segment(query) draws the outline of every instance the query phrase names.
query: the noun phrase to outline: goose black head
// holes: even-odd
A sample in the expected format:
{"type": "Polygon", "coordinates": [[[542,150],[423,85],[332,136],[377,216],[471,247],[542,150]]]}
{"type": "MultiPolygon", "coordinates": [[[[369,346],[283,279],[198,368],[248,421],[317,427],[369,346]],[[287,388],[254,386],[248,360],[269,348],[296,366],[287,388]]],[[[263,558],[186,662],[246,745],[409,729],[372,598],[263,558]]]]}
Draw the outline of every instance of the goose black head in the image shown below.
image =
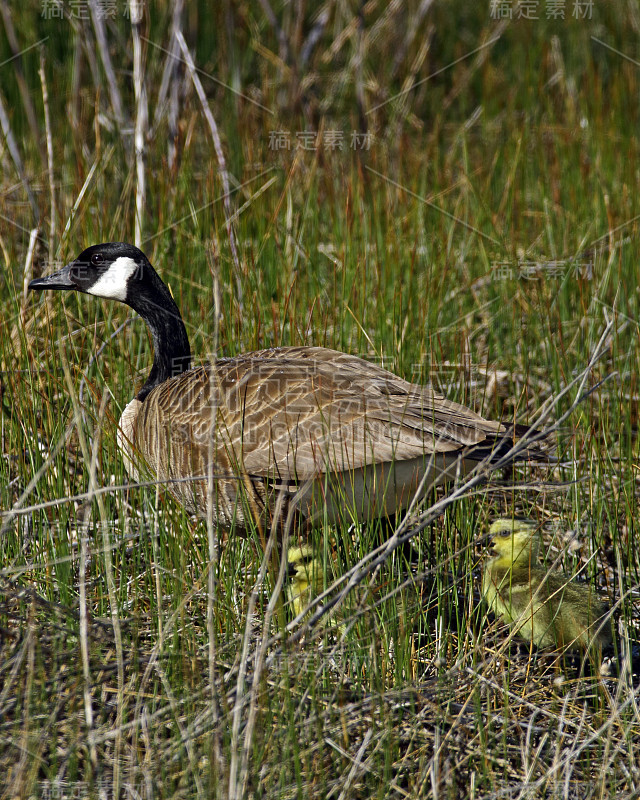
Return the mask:
{"type": "Polygon", "coordinates": [[[103,298],[121,301],[137,311],[147,324],[153,337],[155,351],[154,364],[145,384],[138,395],[138,399],[144,399],[154,387],[168,379],[190,368],[191,359],[188,338],[179,310],[167,288],[142,252],[131,244],[120,242],[109,242],[88,247],[73,261],[57,272],[31,281],[29,285],[29,290],[73,290],[103,298]]]}
{"type": "Polygon", "coordinates": [[[73,261],[57,272],[31,281],[29,285],[29,290],[74,290],[104,298],[113,299],[130,304],[134,295],[144,290],[145,285],[151,287],[159,280],[147,258],[139,249],[128,243],[111,242],[91,246],[87,248],[73,261]]]}

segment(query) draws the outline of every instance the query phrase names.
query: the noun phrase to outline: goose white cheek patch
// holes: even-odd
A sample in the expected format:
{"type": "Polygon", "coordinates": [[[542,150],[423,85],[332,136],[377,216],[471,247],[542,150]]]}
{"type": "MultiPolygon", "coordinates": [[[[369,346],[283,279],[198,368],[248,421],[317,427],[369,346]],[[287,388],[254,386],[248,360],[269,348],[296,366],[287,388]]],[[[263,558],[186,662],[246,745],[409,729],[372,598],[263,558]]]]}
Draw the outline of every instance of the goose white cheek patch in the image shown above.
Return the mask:
{"type": "Polygon", "coordinates": [[[135,272],[138,268],[138,265],[132,258],[123,256],[116,259],[110,266],[87,291],[89,293],[99,297],[118,300],[124,302],[126,298],[128,280],[135,272]]]}

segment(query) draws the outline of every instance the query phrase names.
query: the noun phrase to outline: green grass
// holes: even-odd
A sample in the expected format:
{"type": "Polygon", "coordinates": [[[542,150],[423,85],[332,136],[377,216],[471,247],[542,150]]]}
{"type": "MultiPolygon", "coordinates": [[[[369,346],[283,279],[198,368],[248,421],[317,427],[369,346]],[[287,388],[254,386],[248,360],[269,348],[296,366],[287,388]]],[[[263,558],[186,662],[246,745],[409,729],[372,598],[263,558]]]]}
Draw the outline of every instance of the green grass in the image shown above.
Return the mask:
{"type": "MultiPolygon", "coordinates": [[[[142,797],[369,798],[444,797],[637,797],[640,735],[634,653],[638,620],[638,317],[638,15],[623,3],[594,4],[592,19],[546,20],[514,20],[502,30],[486,4],[434,4],[422,20],[417,3],[364,5],[329,3],[327,25],[305,64],[299,59],[318,16],[293,4],[272,4],[289,51],[284,55],[260,4],[188,4],[183,23],[220,135],[231,178],[239,261],[234,263],[221,200],[223,189],[211,135],[188,73],[180,73],[175,163],[169,164],[170,123],[164,110],[145,148],[146,202],[141,245],[170,287],[183,313],[196,361],[276,345],[322,345],[362,355],[413,381],[427,382],[490,417],[535,423],[537,410],[555,398],[551,419],[558,419],[578,396],[578,385],[559,395],[588,366],[608,321],[614,321],[583,390],[611,376],[576,408],[557,433],[558,451],[569,463],[551,470],[517,468],[458,500],[354,587],[334,616],[302,635],[279,605],[270,607],[274,569],[257,585],[262,559],[260,536],[221,536],[212,564],[206,527],[189,519],[169,495],[152,487],[127,489],[114,424],[149,368],[152,344],[143,324],[125,307],[83,296],[23,297],[25,262],[34,216],[3,135],[0,234],[0,508],[0,760],[2,795],[67,797],[136,792],[142,797]],[[544,522],[548,558],[594,582],[616,605],[621,631],[614,677],[580,676],[580,663],[518,644],[485,613],[480,601],[479,536],[493,517],[516,512],[544,522]],[[219,318],[206,251],[210,241],[218,246],[219,318]],[[296,150],[296,132],[324,130],[324,145],[296,150]],[[350,148],[351,132],[363,132],[363,116],[373,136],[368,150],[350,148]],[[289,132],[290,150],[269,146],[273,131],[289,132]],[[343,131],[343,149],[329,149],[329,131],[343,131]],[[90,483],[113,490],[88,498],[90,483]],[[500,40],[463,59],[501,31],[500,40]]],[[[28,12],[10,11],[19,49],[46,40],[17,58],[0,25],[0,93],[42,222],[29,274],[51,271],[93,242],[134,239],[136,173],[131,133],[118,130],[100,51],[89,21],[51,19],[33,2],[28,12]],[[53,226],[39,66],[41,52],[48,89],[56,215],[53,226]],[[33,101],[37,132],[31,128],[18,80],[21,71],[33,101]]],[[[331,585],[394,533],[383,524],[351,528],[347,513],[343,526],[320,526],[312,534],[331,585]]],[[[119,4],[106,33],[129,129],[135,121],[131,27],[119,4]]],[[[170,47],[171,7],[160,2],[146,9],[143,35],[162,48],[170,47]]],[[[152,120],[165,63],[165,52],[146,42],[146,82],[152,120]]]]}

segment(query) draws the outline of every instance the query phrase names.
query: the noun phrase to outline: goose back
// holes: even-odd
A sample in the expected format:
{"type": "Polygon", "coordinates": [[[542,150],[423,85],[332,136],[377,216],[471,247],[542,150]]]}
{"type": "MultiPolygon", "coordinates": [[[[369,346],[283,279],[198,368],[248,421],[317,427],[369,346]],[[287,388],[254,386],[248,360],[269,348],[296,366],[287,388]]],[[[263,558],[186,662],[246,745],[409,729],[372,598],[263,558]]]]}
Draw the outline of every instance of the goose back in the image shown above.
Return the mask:
{"type": "Polygon", "coordinates": [[[507,435],[507,428],[437,394],[431,388],[413,384],[363,359],[326,348],[294,347],[257,351],[190,370],[159,385],[141,401],[133,400],[121,418],[121,445],[130,474],[137,478],[136,461],[141,457],[160,480],[174,481],[169,488],[189,510],[206,516],[206,476],[210,469],[216,481],[216,513],[221,523],[243,522],[238,493],[250,490],[256,507],[267,512],[277,491],[296,494],[305,518],[318,514],[311,508],[320,493],[324,513],[339,514],[346,500],[357,519],[398,511],[410,502],[426,470],[425,490],[448,477],[461,452],[468,457],[462,461],[473,462],[475,446],[484,453],[507,435]]]}

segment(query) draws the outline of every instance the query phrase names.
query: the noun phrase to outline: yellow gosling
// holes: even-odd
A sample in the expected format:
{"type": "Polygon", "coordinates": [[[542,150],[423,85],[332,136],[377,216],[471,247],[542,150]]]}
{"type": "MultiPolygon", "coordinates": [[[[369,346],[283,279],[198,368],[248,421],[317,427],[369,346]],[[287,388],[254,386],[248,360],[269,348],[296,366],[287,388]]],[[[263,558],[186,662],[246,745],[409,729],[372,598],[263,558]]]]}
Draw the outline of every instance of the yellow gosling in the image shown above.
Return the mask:
{"type": "Polygon", "coordinates": [[[294,617],[298,616],[315,596],[323,591],[324,581],[323,566],[319,559],[315,558],[313,548],[308,544],[291,546],[287,552],[287,559],[289,571],[289,580],[287,586],[287,600],[292,610],[294,617]]]}
{"type": "Polygon", "coordinates": [[[533,521],[519,519],[498,519],[490,526],[489,535],[492,547],[492,557],[486,564],[483,575],[483,595],[490,609],[499,617],[514,628],[519,635],[540,647],[552,647],[562,649],[593,649],[599,652],[612,641],[611,624],[605,604],[590,586],[574,582],[564,573],[550,571],[540,564],[538,558],[541,541],[533,521]]]}

